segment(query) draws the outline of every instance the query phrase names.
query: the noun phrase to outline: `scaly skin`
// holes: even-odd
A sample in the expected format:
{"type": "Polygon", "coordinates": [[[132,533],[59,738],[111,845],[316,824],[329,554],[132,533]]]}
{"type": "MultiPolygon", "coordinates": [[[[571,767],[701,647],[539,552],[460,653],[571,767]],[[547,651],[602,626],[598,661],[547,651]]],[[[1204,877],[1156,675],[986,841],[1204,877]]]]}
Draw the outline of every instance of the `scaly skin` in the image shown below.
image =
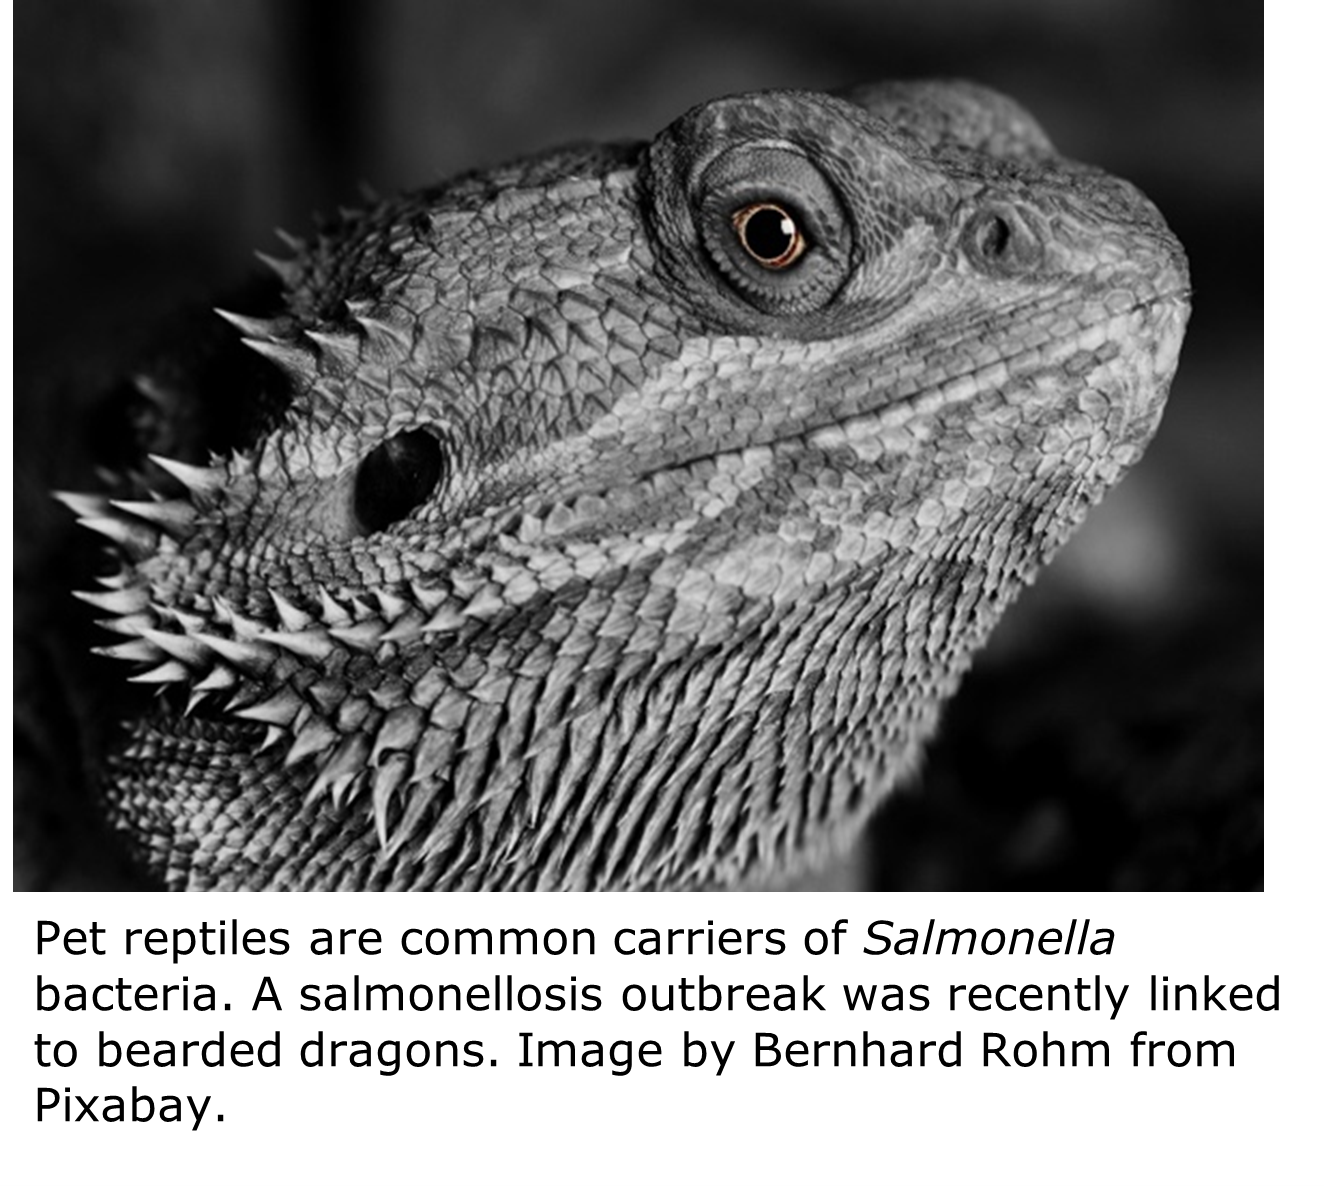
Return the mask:
{"type": "MultiPolygon", "coordinates": [[[[114,652],[163,693],[125,725],[104,766],[111,816],[154,877],[175,888],[687,888],[748,884],[787,873],[844,840],[881,796],[911,770],[960,676],[1001,612],[1155,432],[1190,308],[1185,256],[1155,209],[1130,185],[1059,157],[1031,119],[1007,100],[965,83],[866,87],[845,97],[779,91],[720,100],[691,111],[648,144],[553,153],[349,214],[277,267],[287,288],[273,318],[229,318],[288,378],[287,396],[252,413],[241,448],[206,468],[165,461],[136,502],[69,496],[82,518],[117,542],[124,562],[92,600],[121,637],[114,652]]],[[[165,440],[178,407],[158,392],[165,440]]]]}

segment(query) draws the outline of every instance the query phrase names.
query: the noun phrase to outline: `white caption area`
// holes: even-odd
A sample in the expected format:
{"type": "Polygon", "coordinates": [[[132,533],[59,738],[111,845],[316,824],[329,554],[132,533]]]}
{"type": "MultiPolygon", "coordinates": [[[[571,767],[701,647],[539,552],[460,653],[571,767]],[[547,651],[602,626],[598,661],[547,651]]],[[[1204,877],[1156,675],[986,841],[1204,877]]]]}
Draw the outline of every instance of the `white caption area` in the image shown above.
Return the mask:
{"type": "Polygon", "coordinates": [[[1311,1106],[1302,1043],[1313,988],[1291,944],[1280,942],[1264,896],[1245,899],[728,894],[715,895],[186,898],[74,895],[10,899],[9,1159],[23,1181],[141,1183],[187,1178],[198,1183],[398,1180],[404,1175],[464,1182],[1054,1182],[1299,1180],[1311,1106]],[[200,940],[206,923],[215,954],[182,956],[124,953],[126,928],[186,931],[200,940]],[[284,927],[287,955],[230,954],[236,930],[254,945],[284,927]],[[503,941],[566,950],[564,954],[473,955],[503,941]],[[232,1066],[237,1041],[270,1062],[278,1035],[280,1067],[232,1066]],[[1157,988],[1194,985],[1166,1010],[1151,1008],[1151,976],[1157,988]],[[347,954],[309,955],[315,927],[328,930],[347,954]],[[381,932],[380,955],[359,952],[366,928],[381,932]],[[874,994],[874,1007],[848,1007],[846,989],[874,994]],[[656,938],[687,954],[645,954],[656,938]],[[943,928],[969,929],[933,952],[943,928]]]}

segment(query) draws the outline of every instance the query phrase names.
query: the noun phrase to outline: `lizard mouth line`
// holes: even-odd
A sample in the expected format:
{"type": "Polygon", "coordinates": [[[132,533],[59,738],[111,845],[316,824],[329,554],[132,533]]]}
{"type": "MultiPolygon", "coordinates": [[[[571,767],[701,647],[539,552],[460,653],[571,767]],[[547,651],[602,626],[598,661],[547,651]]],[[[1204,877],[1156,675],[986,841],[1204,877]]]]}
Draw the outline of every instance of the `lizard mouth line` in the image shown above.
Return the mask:
{"type": "MultiPolygon", "coordinates": [[[[816,435],[825,434],[842,437],[836,444],[849,443],[851,429],[868,424],[876,432],[920,414],[965,403],[994,388],[1027,378],[1033,372],[1013,373],[1017,362],[1044,352],[1044,366],[1059,363],[1084,347],[1085,340],[1104,333],[1108,325],[1121,322],[1137,313],[1169,304],[1189,303],[1192,290],[1188,285],[1135,303],[1120,312],[1108,314],[1082,326],[1072,337],[1037,348],[1024,348],[997,361],[947,376],[940,386],[922,388],[899,398],[885,399],[851,414],[728,448],[715,449],[639,472],[632,480],[643,484],[662,476],[739,454],[751,448],[773,449],[810,443],[816,435]],[[978,381],[982,374],[987,382],[978,381]]],[[[575,498],[589,493],[604,496],[609,489],[597,488],[576,493],[575,498]]]]}

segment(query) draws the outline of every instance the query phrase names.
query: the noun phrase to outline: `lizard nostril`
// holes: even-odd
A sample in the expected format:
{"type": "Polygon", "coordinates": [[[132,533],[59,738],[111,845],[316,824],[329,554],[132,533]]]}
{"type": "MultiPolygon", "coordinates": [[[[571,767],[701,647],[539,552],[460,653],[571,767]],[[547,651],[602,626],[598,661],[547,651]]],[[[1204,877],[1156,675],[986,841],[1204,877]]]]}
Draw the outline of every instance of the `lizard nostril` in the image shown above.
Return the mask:
{"type": "Polygon", "coordinates": [[[364,534],[379,531],[402,519],[428,498],[438,484],[445,466],[441,444],[435,436],[424,430],[411,430],[392,437],[371,451],[360,464],[354,486],[354,512],[359,526],[364,534]]]}
{"type": "Polygon", "coordinates": [[[964,231],[964,250],[977,268],[993,276],[1006,277],[1021,275],[1033,271],[1043,262],[1043,247],[1039,237],[1026,218],[1010,206],[999,209],[988,209],[978,212],[967,224],[964,231]]]}

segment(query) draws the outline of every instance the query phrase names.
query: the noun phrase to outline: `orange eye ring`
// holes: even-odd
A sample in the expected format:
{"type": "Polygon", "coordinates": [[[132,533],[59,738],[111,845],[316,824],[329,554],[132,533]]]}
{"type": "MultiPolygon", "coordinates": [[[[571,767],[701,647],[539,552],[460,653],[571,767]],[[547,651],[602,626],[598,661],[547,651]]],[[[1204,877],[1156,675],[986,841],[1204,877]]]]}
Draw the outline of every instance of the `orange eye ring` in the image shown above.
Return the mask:
{"type": "Polygon", "coordinates": [[[758,202],[742,207],[732,214],[732,224],[743,250],[759,265],[771,271],[784,270],[798,261],[808,248],[808,244],[794,217],[783,207],[773,202],[758,202]]]}

